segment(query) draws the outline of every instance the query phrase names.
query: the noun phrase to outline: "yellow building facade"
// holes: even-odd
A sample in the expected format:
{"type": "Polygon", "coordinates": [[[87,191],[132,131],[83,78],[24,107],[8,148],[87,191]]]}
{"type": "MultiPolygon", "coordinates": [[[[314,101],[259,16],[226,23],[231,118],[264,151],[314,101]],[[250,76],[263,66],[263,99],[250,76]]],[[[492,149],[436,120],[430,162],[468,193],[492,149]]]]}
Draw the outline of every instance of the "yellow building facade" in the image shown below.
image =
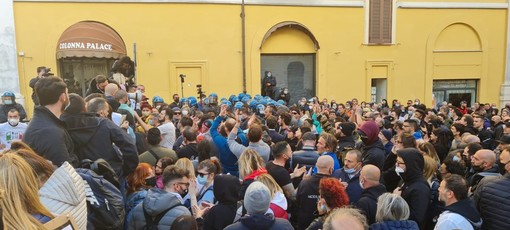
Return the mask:
{"type": "MultiPolygon", "coordinates": [[[[294,98],[313,95],[342,102],[355,97],[362,101],[372,101],[384,98],[404,100],[417,98],[429,106],[433,105],[432,98],[457,102],[461,99],[499,104],[505,80],[507,40],[508,2],[504,0],[377,0],[391,8],[382,9],[369,0],[341,0],[317,1],[291,0],[287,1],[249,0],[243,5],[240,1],[216,0],[194,1],[92,1],[88,0],[62,1],[34,1],[14,0],[14,15],[17,52],[24,52],[18,59],[21,93],[28,98],[32,91],[27,82],[36,75],[37,66],[52,67],[57,76],[72,75],[83,85],[101,71],[107,76],[113,56],[85,57],[72,53],[57,55],[63,49],[73,49],[62,36],[66,30],[81,22],[97,23],[109,28],[120,37],[125,46],[123,52],[132,58],[136,55],[136,69],[137,83],[145,85],[147,96],[160,95],[168,102],[174,93],[181,94],[180,73],[187,76],[183,85],[185,96],[196,96],[196,85],[201,83],[207,94],[214,92],[224,97],[246,91],[253,95],[261,93],[261,79],[265,71],[271,71],[275,75],[280,88],[290,88],[294,98]],[[387,42],[371,42],[373,25],[383,25],[387,42]],[[373,24],[375,8],[385,10],[387,24],[373,24]],[[79,62],[84,58],[92,58],[87,62],[79,62]]],[[[102,50],[112,50],[109,41],[104,41],[102,50]]],[[[100,53],[101,41],[91,48],[100,53]]],[[[95,36],[90,30],[82,36],[95,36]]]]}

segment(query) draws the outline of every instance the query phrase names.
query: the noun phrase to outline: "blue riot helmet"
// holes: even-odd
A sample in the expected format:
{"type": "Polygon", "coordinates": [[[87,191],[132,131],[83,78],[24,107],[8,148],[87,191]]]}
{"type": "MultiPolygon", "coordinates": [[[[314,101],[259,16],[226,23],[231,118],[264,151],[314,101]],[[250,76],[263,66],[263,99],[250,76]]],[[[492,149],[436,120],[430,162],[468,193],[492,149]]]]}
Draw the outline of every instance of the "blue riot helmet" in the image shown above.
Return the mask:
{"type": "Polygon", "coordinates": [[[263,105],[266,106],[268,103],[269,102],[265,99],[261,99],[259,102],[263,105]]]}
{"type": "Polygon", "coordinates": [[[158,96],[154,96],[152,102],[154,103],[152,104],[159,103],[164,103],[164,101],[162,97],[158,96]]]}
{"type": "Polygon", "coordinates": [[[264,96],[264,99],[268,100],[272,99],[268,96],[264,96]]]}
{"type": "Polygon", "coordinates": [[[188,99],[186,98],[182,98],[181,97],[180,102],[181,107],[187,105],[185,106],[189,105],[188,99]]]}
{"type": "Polygon", "coordinates": [[[244,95],[246,96],[251,99],[252,99],[251,95],[247,93],[244,95]]]}
{"type": "Polygon", "coordinates": [[[203,99],[203,102],[205,105],[209,105],[209,98],[207,97],[203,99]]]}
{"type": "Polygon", "coordinates": [[[258,102],[254,100],[252,100],[249,105],[254,111],[257,107],[258,103],[258,102]]]}
{"type": "Polygon", "coordinates": [[[194,96],[190,96],[189,98],[188,96],[189,105],[192,106],[197,106],[198,101],[197,100],[194,96]]]}
{"type": "Polygon", "coordinates": [[[15,94],[13,92],[9,91],[5,91],[2,95],[1,97],[3,104],[7,105],[14,104],[15,102],[15,94]]]}
{"type": "Polygon", "coordinates": [[[209,96],[209,104],[213,105],[217,105],[218,103],[218,95],[215,93],[211,93],[209,96]]]}
{"type": "Polygon", "coordinates": [[[260,100],[264,98],[262,96],[257,94],[257,95],[254,96],[254,100],[260,101],[260,100]]]}
{"type": "Polygon", "coordinates": [[[285,105],[285,101],[284,101],[280,99],[281,100],[279,100],[276,102],[280,105],[285,105]]]}
{"type": "Polygon", "coordinates": [[[243,105],[243,103],[241,102],[236,102],[235,105],[235,109],[242,109],[243,105]]]}
{"type": "Polygon", "coordinates": [[[250,98],[246,96],[244,96],[241,100],[241,102],[246,103],[250,100],[250,98]]]}
{"type": "Polygon", "coordinates": [[[237,102],[238,101],[239,101],[238,97],[236,95],[232,95],[229,97],[229,101],[231,101],[233,103],[237,102]]]}
{"type": "Polygon", "coordinates": [[[246,96],[244,93],[239,93],[238,95],[238,99],[241,100],[242,100],[242,98],[246,96]]]}
{"type": "Polygon", "coordinates": [[[230,101],[226,100],[222,102],[222,104],[226,104],[227,106],[227,108],[231,108],[232,107],[232,103],[230,101]]]}

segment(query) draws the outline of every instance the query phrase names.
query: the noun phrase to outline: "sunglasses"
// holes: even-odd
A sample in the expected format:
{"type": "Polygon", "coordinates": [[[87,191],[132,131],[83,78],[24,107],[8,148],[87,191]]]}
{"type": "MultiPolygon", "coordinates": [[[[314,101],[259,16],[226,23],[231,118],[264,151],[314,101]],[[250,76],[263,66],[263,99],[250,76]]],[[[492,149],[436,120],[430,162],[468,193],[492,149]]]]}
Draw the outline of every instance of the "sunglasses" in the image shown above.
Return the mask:
{"type": "Polygon", "coordinates": [[[196,174],[201,177],[208,175],[210,174],[208,173],[203,173],[197,172],[196,174]]]}
{"type": "Polygon", "coordinates": [[[174,114],[179,115],[181,114],[181,112],[177,112],[174,114]]]}

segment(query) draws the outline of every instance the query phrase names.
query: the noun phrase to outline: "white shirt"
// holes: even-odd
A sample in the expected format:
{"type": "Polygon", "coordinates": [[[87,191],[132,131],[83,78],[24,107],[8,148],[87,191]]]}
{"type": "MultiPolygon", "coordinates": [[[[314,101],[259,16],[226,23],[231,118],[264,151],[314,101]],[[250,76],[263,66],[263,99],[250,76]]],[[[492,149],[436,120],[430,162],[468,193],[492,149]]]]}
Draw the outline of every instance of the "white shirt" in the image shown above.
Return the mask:
{"type": "Polygon", "coordinates": [[[157,128],[160,130],[162,136],[162,140],[160,144],[160,146],[170,149],[173,149],[173,146],[176,140],[176,129],[173,123],[172,122],[168,122],[168,123],[162,125],[157,128]]]}
{"type": "MultiPolygon", "coordinates": [[[[27,124],[23,123],[18,123],[18,125],[14,127],[12,126],[7,122],[0,124],[0,144],[5,145],[5,149],[9,149],[11,147],[11,143],[14,141],[22,140],[23,135],[27,127],[27,124]]],[[[1,146],[0,150],[2,150],[1,146]]]]}
{"type": "Polygon", "coordinates": [[[447,230],[456,229],[469,230],[473,230],[473,228],[471,224],[467,219],[460,215],[459,214],[448,211],[444,211],[439,217],[434,229],[437,230],[447,230]]]}

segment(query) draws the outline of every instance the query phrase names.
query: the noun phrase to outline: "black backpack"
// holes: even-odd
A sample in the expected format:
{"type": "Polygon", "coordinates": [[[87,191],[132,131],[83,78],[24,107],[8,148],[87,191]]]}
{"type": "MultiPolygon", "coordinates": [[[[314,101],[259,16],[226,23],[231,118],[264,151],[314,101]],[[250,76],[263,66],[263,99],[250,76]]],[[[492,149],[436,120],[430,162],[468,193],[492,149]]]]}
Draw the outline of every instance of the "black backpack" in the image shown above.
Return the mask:
{"type": "Polygon", "coordinates": [[[79,168],[75,170],[87,183],[85,187],[87,203],[87,213],[88,229],[122,229],[123,227],[125,214],[123,197],[119,189],[102,176],[89,169],[79,168]]]}
{"type": "Polygon", "coordinates": [[[178,203],[163,211],[161,213],[154,217],[150,216],[147,212],[145,208],[142,203],[144,216],[145,218],[146,224],[143,229],[144,230],[158,230],[158,227],[159,223],[164,216],[165,216],[167,212],[176,207],[183,205],[178,203]]]}

